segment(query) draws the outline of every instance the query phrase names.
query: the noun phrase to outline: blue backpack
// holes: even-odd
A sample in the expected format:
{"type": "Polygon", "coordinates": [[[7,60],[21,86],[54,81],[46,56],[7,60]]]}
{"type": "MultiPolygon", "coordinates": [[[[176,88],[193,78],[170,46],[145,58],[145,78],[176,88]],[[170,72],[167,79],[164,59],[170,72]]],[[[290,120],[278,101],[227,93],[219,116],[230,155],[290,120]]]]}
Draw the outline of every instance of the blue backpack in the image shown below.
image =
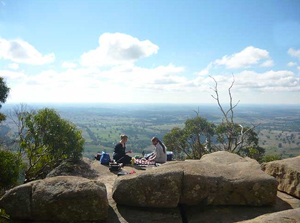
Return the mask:
{"type": "Polygon", "coordinates": [[[102,152],[100,160],[100,163],[104,165],[108,165],[110,161],[110,157],[109,154],[103,151],[102,152]]]}

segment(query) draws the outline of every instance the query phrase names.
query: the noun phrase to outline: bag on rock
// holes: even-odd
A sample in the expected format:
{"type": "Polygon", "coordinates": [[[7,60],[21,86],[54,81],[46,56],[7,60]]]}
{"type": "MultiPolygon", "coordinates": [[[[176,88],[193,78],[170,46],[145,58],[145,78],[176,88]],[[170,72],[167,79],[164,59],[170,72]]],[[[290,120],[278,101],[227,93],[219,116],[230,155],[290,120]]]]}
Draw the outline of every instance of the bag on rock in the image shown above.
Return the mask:
{"type": "Polygon", "coordinates": [[[110,157],[109,154],[103,151],[101,155],[100,162],[102,165],[108,165],[110,161],[110,157]]]}

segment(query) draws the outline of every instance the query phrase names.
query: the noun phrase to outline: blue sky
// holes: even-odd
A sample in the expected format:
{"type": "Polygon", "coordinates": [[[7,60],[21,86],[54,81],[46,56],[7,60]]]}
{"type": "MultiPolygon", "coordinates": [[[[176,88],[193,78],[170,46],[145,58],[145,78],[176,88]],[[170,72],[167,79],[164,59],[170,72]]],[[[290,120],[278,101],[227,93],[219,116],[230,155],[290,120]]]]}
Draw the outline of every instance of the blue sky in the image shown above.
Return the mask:
{"type": "Polygon", "coordinates": [[[11,89],[8,102],[93,102],[168,103],[215,103],[211,96],[214,83],[210,76],[217,80],[222,102],[227,103],[228,99],[226,90],[230,85],[234,73],[235,82],[233,90],[234,99],[244,104],[299,104],[300,100],[300,1],[170,1],[49,1],[0,0],[0,76],[4,77],[11,89]]]}

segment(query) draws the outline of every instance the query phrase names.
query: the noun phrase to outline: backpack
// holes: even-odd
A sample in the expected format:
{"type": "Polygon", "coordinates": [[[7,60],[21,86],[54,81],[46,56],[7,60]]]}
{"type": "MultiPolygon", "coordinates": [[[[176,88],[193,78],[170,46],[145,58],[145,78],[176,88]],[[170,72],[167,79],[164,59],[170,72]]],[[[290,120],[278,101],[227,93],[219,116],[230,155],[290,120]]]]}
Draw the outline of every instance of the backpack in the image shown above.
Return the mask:
{"type": "Polygon", "coordinates": [[[103,165],[108,165],[110,161],[110,157],[109,154],[103,151],[102,152],[100,160],[100,163],[103,165]]]}

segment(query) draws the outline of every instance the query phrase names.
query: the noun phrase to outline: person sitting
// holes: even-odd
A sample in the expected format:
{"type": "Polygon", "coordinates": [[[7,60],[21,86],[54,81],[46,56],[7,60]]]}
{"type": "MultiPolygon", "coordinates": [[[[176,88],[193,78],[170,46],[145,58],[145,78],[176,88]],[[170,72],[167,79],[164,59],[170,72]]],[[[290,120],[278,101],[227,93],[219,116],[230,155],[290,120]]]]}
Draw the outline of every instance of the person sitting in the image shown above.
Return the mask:
{"type": "Polygon", "coordinates": [[[154,137],[151,139],[152,143],[155,147],[153,154],[147,159],[150,161],[155,161],[157,163],[165,163],[167,161],[167,157],[166,146],[156,137],[154,137]]]}
{"type": "Polygon", "coordinates": [[[121,141],[115,145],[113,156],[113,159],[118,163],[122,163],[123,165],[130,164],[131,162],[132,157],[125,154],[128,153],[132,153],[132,150],[126,151],[126,145],[125,145],[128,139],[128,136],[124,135],[121,135],[121,141]]]}

